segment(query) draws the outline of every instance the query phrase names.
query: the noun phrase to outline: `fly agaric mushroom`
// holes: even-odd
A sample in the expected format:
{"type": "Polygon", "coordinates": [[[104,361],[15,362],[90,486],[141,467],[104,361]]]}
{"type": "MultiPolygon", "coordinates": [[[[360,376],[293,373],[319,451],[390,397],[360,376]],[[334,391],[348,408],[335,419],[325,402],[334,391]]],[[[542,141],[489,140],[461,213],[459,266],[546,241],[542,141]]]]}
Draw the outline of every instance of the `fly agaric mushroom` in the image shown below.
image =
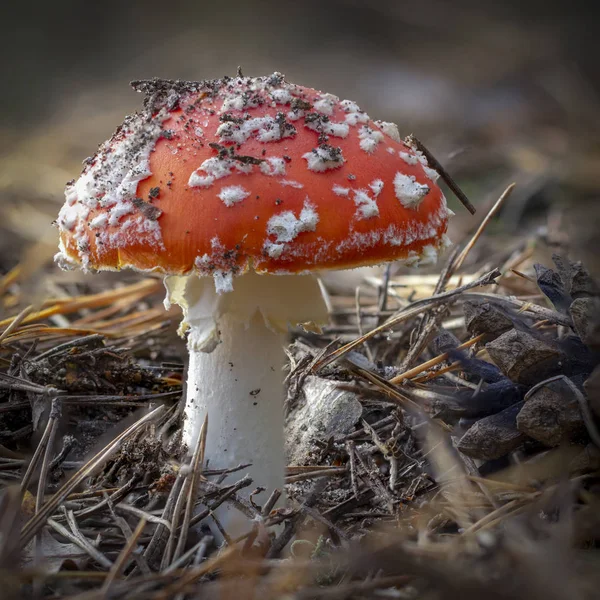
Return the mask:
{"type": "Polygon", "coordinates": [[[226,468],[248,461],[255,485],[282,490],[284,482],[282,350],[288,325],[305,322],[324,323],[328,316],[318,285],[310,274],[324,269],[345,269],[400,259],[411,265],[433,262],[447,239],[445,235],[450,210],[424,155],[401,140],[395,124],[373,120],[353,102],[287,82],[279,72],[265,78],[240,77],[201,82],[155,80],[134,82],[135,89],[147,94],[143,111],[129,118],[85,165],[81,178],[66,185],[66,201],[57,220],[61,235],[57,263],[66,268],[79,264],[85,271],[130,269],[164,273],[168,293],[166,302],[177,302],[184,310],[182,329],[188,333],[189,364],[183,442],[193,449],[206,413],[209,417],[205,452],[213,468],[226,468]]]}

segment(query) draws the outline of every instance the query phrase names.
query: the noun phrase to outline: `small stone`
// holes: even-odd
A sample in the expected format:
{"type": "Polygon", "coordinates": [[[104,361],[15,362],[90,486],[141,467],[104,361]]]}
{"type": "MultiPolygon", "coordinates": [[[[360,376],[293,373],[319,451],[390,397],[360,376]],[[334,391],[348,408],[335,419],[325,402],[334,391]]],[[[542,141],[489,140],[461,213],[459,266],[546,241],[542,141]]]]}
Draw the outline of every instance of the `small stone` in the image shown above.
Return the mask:
{"type": "Polygon", "coordinates": [[[526,401],[517,418],[517,425],[518,429],[532,438],[550,447],[556,447],[564,441],[569,441],[577,438],[585,433],[585,427],[577,399],[568,385],[563,380],[556,380],[545,385],[536,390],[526,401]]]}
{"type": "Polygon", "coordinates": [[[562,365],[566,358],[565,354],[557,345],[523,331],[513,329],[504,333],[494,340],[486,344],[486,349],[494,362],[506,376],[515,382],[527,385],[532,385],[560,371],[562,365]]]}
{"type": "Polygon", "coordinates": [[[519,447],[528,438],[525,434],[517,429],[516,420],[517,416],[523,405],[522,401],[498,413],[479,420],[462,436],[457,445],[458,450],[470,457],[485,460],[493,460],[504,456],[519,447]]]}
{"type": "Polygon", "coordinates": [[[575,330],[584,344],[591,348],[600,349],[600,298],[596,297],[580,297],[573,301],[570,306],[569,311],[573,324],[575,330]]]}
{"type": "Polygon", "coordinates": [[[432,342],[432,346],[433,350],[436,354],[441,354],[450,351],[454,349],[460,344],[460,340],[456,336],[450,332],[445,330],[441,330],[441,331],[432,342]]]}
{"type": "Polygon", "coordinates": [[[584,384],[584,389],[587,395],[589,406],[598,418],[600,418],[600,366],[597,366],[584,384]]]}
{"type": "Polygon", "coordinates": [[[536,274],[537,284],[540,289],[553,304],[557,311],[566,312],[571,301],[571,297],[565,288],[564,281],[559,273],[540,264],[536,263],[534,267],[536,274]]]}
{"type": "Polygon", "coordinates": [[[600,449],[595,444],[590,443],[569,463],[569,472],[572,474],[579,472],[588,473],[592,471],[596,471],[600,469],[600,449]]]}
{"type": "Polygon", "coordinates": [[[571,265],[571,284],[570,289],[571,297],[574,299],[590,296],[599,295],[600,291],[596,283],[592,278],[581,262],[576,262],[571,265]]]}
{"type": "Polygon", "coordinates": [[[351,432],[362,415],[362,406],[355,394],[338,388],[338,382],[314,376],[308,376],[304,382],[303,393],[306,401],[289,415],[286,425],[286,451],[289,464],[307,464],[310,459],[310,454],[315,450],[315,440],[323,440],[335,435],[345,434],[351,432]]]}
{"type": "Polygon", "coordinates": [[[490,302],[480,301],[465,301],[464,306],[465,323],[467,329],[471,335],[476,335],[484,333],[496,337],[509,330],[514,326],[511,319],[500,309],[490,302]]]}

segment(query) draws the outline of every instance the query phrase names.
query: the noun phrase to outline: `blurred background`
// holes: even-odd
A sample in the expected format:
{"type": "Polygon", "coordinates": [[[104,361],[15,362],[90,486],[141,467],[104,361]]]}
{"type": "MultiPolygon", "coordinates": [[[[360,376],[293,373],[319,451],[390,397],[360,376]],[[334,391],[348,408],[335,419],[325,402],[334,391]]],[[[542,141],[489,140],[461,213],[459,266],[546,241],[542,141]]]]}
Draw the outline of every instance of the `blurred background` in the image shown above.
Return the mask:
{"type": "MultiPolygon", "coordinates": [[[[132,79],[152,77],[202,79],[234,74],[239,64],[247,76],[281,71],[292,81],[355,100],[375,118],[397,122],[402,135],[416,133],[450,171],[483,214],[510,181],[518,182],[517,190],[494,225],[492,243],[504,244],[518,234],[540,230],[551,251],[553,244],[567,244],[573,258],[583,258],[597,275],[594,247],[599,225],[600,157],[600,55],[596,29],[598,11],[591,2],[534,0],[516,2],[419,0],[414,2],[370,0],[256,0],[219,2],[196,0],[83,2],[79,0],[60,0],[53,2],[12,2],[3,12],[0,177],[0,275],[24,259],[45,265],[55,250],[57,231],[50,226],[62,202],[64,182],[78,175],[82,161],[116,128],[125,114],[137,110],[142,100],[127,84],[132,79]]],[[[455,239],[475,225],[464,209],[453,206],[458,214],[452,225],[455,239]]]]}

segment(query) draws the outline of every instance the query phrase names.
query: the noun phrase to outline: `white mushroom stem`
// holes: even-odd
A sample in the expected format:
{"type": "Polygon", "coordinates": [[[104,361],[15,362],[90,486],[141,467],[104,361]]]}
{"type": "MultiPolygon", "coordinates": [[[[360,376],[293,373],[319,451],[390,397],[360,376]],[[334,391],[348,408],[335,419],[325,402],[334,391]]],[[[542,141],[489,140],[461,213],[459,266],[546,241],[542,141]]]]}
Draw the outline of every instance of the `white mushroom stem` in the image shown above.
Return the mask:
{"type": "MultiPolygon", "coordinates": [[[[283,436],[283,367],[285,335],[267,328],[262,315],[256,314],[247,326],[228,313],[219,319],[220,343],[210,354],[196,351],[190,352],[183,438],[190,449],[194,447],[205,417],[208,413],[208,423],[205,452],[209,469],[223,469],[246,463],[253,464],[242,473],[251,475],[254,483],[248,491],[259,485],[270,492],[275,489],[283,491],[285,462],[283,436]]],[[[236,472],[230,478],[239,479],[241,474],[236,472]]]]}
{"type": "MultiPolygon", "coordinates": [[[[310,276],[261,276],[250,273],[233,280],[233,291],[218,294],[211,279],[195,277],[167,277],[165,281],[168,293],[166,303],[175,302],[182,307],[184,314],[182,329],[188,332],[189,364],[183,442],[192,451],[198,438],[204,419],[208,415],[205,456],[210,468],[222,469],[252,462],[251,467],[231,475],[225,482],[235,481],[249,473],[254,483],[241,493],[247,496],[257,487],[264,487],[266,491],[257,497],[257,502],[264,502],[275,488],[284,492],[285,462],[283,419],[284,390],[282,369],[285,358],[284,348],[288,325],[299,323],[324,323],[327,319],[327,310],[316,279],[310,276]]],[[[245,530],[231,525],[231,518],[226,516],[229,533],[241,533],[245,530]]]]}

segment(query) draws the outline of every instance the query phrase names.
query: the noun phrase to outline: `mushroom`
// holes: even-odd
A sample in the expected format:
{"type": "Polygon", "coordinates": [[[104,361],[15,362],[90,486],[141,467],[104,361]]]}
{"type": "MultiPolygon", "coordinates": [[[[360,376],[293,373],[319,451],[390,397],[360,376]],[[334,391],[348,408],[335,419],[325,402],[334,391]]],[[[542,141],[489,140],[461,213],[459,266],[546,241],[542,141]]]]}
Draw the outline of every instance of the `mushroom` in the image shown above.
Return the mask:
{"type": "Polygon", "coordinates": [[[248,470],[257,486],[282,490],[284,483],[282,351],[288,326],[309,322],[317,325],[327,322],[327,311],[314,273],[325,269],[345,269],[402,259],[409,265],[434,263],[440,248],[447,243],[446,230],[450,210],[436,181],[438,177],[422,153],[402,141],[394,124],[373,120],[353,102],[287,82],[280,73],[265,77],[239,77],[200,82],[154,80],[134,82],[135,89],[146,94],[144,109],[126,120],[86,163],[80,178],[66,186],[66,200],[57,221],[61,233],[57,263],[67,269],[79,264],[85,271],[132,269],[165,274],[167,301],[181,305],[184,315],[181,331],[187,333],[189,360],[183,443],[193,449],[205,416],[209,414],[205,454],[214,469],[252,463],[248,470]]]}

